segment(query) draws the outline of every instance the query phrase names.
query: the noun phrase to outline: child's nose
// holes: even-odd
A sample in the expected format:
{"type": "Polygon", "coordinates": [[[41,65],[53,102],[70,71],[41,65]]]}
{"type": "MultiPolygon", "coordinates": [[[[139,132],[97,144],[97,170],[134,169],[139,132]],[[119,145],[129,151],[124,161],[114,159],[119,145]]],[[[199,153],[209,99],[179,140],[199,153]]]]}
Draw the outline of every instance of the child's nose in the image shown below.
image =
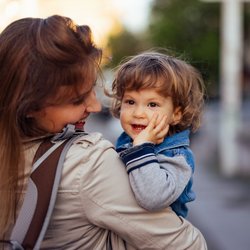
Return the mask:
{"type": "Polygon", "coordinates": [[[143,117],[145,114],[145,110],[142,106],[138,106],[134,109],[134,113],[133,113],[135,117],[143,117]]]}

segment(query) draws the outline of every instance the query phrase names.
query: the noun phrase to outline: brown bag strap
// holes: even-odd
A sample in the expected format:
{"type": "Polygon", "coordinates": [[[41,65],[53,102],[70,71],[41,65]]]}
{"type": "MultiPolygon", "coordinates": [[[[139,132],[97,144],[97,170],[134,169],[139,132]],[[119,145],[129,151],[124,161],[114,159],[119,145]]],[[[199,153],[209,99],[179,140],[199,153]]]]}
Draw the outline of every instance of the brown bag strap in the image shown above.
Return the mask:
{"type": "MultiPolygon", "coordinates": [[[[22,244],[25,249],[33,249],[42,228],[44,220],[46,216],[51,196],[59,158],[64,147],[67,142],[67,140],[59,146],[48,156],[30,176],[31,180],[34,182],[38,192],[36,208],[30,225],[22,244]]],[[[36,153],[34,158],[34,162],[42,156],[47,150],[54,145],[49,140],[45,140],[39,147],[36,153]]]]}
{"type": "Polygon", "coordinates": [[[21,209],[11,234],[9,243],[12,247],[12,249],[40,249],[40,245],[43,239],[47,229],[54,206],[63,167],[64,159],[68,150],[74,141],[83,135],[83,132],[72,135],[64,141],[57,141],[53,143],[49,140],[45,140],[39,147],[35,155],[33,163],[33,171],[30,176],[27,189],[21,209]]]}

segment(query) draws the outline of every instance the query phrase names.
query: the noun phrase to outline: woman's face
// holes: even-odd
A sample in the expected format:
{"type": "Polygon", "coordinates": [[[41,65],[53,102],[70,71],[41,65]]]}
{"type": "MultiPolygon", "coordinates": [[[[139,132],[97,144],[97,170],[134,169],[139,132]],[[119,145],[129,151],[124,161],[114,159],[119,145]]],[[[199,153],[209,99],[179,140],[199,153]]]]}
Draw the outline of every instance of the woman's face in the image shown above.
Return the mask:
{"type": "MultiPolygon", "coordinates": [[[[77,126],[81,126],[82,129],[89,114],[99,112],[101,111],[101,103],[97,100],[93,84],[83,90],[80,95],[72,97],[70,100],[64,103],[60,104],[46,106],[46,107],[38,111],[32,112],[29,116],[34,118],[41,129],[49,133],[57,133],[61,132],[64,127],[69,124],[73,124],[77,126]]],[[[61,88],[58,93],[60,95],[61,88]]],[[[63,91],[65,92],[65,88],[63,91]]]]}

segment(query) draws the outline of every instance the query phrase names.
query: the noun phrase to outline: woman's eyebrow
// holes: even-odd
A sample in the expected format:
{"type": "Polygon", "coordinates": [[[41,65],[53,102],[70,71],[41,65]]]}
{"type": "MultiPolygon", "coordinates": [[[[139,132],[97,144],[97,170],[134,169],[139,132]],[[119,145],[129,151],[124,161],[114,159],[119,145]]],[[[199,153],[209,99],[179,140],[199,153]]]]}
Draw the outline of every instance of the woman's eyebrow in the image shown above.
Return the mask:
{"type": "Polygon", "coordinates": [[[97,78],[94,82],[94,83],[90,88],[90,89],[85,92],[84,93],[71,98],[70,101],[76,101],[74,100],[84,99],[93,89],[96,85],[97,81],[97,78]]]}
{"type": "Polygon", "coordinates": [[[93,87],[91,87],[88,91],[83,93],[83,94],[78,95],[72,98],[71,101],[82,99],[86,97],[93,89],[93,87]]]}

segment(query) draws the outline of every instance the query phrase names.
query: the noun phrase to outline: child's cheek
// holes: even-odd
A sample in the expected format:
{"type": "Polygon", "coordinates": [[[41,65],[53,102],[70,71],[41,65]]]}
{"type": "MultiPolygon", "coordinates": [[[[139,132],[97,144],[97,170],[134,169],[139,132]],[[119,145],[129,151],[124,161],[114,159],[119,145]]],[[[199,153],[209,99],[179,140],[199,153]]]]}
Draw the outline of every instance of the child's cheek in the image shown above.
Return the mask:
{"type": "Polygon", "coordinates": [[[148,124],[153,118],[154,112],[148,112],[147,114],[148,124]]]}

